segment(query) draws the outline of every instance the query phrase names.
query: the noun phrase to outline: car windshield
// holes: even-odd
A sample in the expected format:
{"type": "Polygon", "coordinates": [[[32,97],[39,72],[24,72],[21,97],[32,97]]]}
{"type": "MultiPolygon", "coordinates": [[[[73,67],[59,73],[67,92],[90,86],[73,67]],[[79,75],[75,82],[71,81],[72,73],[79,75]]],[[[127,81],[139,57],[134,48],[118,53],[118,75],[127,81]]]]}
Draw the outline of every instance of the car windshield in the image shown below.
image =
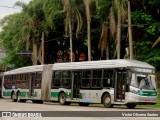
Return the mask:
{"type": "Polygon", "coordinates": [[[132,74],[131,85],[140,89],[155,90],[157,89],[156,79],[155,75],[151,74],[138,74],[134,73],[132,74]]]}

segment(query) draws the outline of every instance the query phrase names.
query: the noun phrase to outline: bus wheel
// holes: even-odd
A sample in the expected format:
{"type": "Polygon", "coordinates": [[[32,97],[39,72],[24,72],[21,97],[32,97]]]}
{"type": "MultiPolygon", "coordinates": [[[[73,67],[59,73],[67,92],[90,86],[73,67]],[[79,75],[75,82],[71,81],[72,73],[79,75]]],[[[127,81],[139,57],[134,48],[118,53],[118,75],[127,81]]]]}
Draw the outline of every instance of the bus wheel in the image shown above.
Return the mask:
{"type": "Polygon", "coordinates": [[[32,103],[37,103],[37,101],[36,100],[32,100],[32,103]]]}
{"type": "Polygon", "coordinates": [[[79,106],[89,106],[90,103],[87,103],[79,102],[79,106]]]}
{"type": "Polygon", "coordinates": [[[112,108],[113,106],[113,104],[111,104],[111,96],[109,94],[105,94],[103,97],[103,103],[104,107],[108,108],[112,108]]]}
{"type": "Polygon", "coordinates": [[[17,94],[17,102],[21,102],[21,98],[20,93],[19,91],[17,94]]]}
{"type": "Polygon", "coordinates": [[[32,100],[32,104],[33,103],[43,104],[43,101],[41,100],[32,100]]]}
{"type": "Polygon", "coordinates": [[[66,103],[66,98],[64,93],[61,93],[59,96],[59,101],[61,105],[65,105],[67,102],[66,103]]]}
{"type": "Polygon", "coordinates": [[[21,99],[20,92],[18,92],[17,97],[17,102],[26,102],[26,100],[25,99],[21,99]]]}
{"type": "Polygon", "coordinates": [[[43,101],[41,100],[37,100],[37,103],[42,104],[43,104],[43,101]]]}
{"type": "Polygon", "coordinates": [[[11,96],[11,98],[13,102],[17,102],[17,98],[15,93],[13,92],[11,96]]]}
{"type": "Polygon", "coordinates": [[[133,103],[129,103],[125,105],[127,106],[127,108],[131,109],[135,108],[137,104],[133,103]]]}

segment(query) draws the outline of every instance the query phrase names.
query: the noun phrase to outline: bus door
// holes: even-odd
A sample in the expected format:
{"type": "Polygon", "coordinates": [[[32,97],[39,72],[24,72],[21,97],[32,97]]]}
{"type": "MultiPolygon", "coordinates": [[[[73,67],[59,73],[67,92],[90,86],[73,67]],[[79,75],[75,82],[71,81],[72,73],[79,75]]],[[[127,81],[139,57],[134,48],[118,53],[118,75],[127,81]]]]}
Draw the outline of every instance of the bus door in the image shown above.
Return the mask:
{"type": "Polygon", "coordinates": [[[34,95],[34,90],[35,80],[35,76],[36,78],[35,74],[30,74],[30,78],[29,82],[30,80],[29,85],[29,97],[33,97],[34,95]]]}
{"type": "Polygon", "coordinates": [[[115,88],[114,93],[115,97],[114,95],[115,101],[116,102],[124,102],[125,98],[126,84],[126,79],[127,81],[126,74],[126,70],[116,70],[115,75],[115,88]]]}
{"type": "Polygon", "coordinates": [[[73,84],[72,91],[73,95],[73,99],[77,99],[78,98],[79,100],[80,88],[81,74],[81,72],[77,71],[78,72],[73,72],[73,81],[72,79],[73,83],[72,86],[73,84]]]}

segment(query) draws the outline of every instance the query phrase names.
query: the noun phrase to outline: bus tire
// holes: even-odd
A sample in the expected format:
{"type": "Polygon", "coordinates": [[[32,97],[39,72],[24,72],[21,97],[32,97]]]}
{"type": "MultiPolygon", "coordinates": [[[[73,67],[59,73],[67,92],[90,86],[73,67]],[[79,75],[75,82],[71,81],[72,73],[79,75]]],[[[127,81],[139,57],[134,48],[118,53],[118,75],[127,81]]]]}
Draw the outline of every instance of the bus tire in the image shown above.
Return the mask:
{"type": "Polygon", "coordinates": [[[66,102],[65,105],[70,105],[72,103],[70,102],[66,102]]]}
{"type": "Polygon", "coordinates": [[[64,92],[62,92],[61,94],[60,92],[59,99],[59,103],[62,105],[66,105],[67,104],[66,99],[64,92]]]}
{"type": "Polygon", "coordinates": [[[19,91],[17,94],[17,102],[21,102],[21,98],[20,93],[19,91]]]}
{"type": "Polygon", "coordinates": [[[17,102],[17,98],[15,92],[13,92],[11,96],[11,98],[13,102],[17,102]]]}
{"type": "Polygon", "coordinates": [[[32,100],[32,103],[37,103],[36,100],[32,100]]]}
{"type": "Polygon", "coordinates": [[[90,103],[79,102],[79,106],[89,106],[90,103]]]}
{"type": "Polygon", "coordinates": [[[26,102],[26,100],[25,99],[21,99],[20,92],[18,92],[17,95],[17,102],[26,102]]]}
{"type": "Polygon", "coordinates": [[[43,104],[43,101],[41,100],[32,100],[32,104],[33,103],[43,104]]]}
{"type": "Polygon", "coordinates": [[[112,108],[113,106],[113,104],[111,104],[111,96],[109,94],[105,94],[103,97],[103,103],[104,107],[108,108],[112,108]]]}
{"type": "Polygon", "coordinates": [[[127,108],[132,109],[134,109],[135,108],[137,104],[133,103],[130,103],[126,104],[127,108]]]}
{"type": "Polygon", "coordinates": [[[42,104],[43,104],[43,101],[41,100],[37,100],[37,103],[42,104]]]}

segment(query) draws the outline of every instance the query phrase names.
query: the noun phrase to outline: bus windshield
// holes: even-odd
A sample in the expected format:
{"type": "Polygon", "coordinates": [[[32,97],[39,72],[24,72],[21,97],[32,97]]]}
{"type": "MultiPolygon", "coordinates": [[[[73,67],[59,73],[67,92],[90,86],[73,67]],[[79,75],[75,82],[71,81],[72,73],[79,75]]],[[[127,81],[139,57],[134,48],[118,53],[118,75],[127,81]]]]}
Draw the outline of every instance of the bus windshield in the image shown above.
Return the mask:
{"type": "Polygon", "coordinates": [[[155,75],[151,74],[141,74],[137,73],[139,74],[134,73],[132,74],[131,85],[133,86],[140,89],[155,90],[157,89],[156,79],[155,75]]]}

